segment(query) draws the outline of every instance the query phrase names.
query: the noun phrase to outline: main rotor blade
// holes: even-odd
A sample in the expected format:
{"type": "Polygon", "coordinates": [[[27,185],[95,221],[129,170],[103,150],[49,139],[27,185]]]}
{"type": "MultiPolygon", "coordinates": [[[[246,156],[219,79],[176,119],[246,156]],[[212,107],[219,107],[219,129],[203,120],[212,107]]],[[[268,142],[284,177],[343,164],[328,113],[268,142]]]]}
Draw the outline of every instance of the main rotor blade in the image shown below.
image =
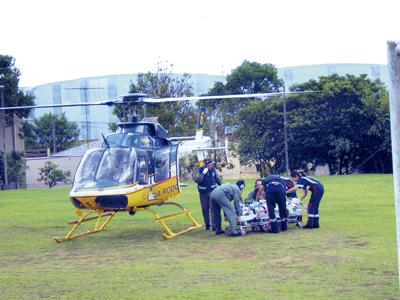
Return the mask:
{"type": "Polygon", "coordinates": [[[300,94],[313,93],[317,93],[320,91],[298,91],[294,92],[277,92],[267,93],[245,94],[226,95],[208,96],[175,97],[167,98],[146,98],[146,94],[136,93],[132,93],[125,95],[121,96],[117,99],[95,102],[68,103],[64,104],[50,104],[44,105],[24,106],[4,107],[0,107],[0,111],[3,110],[9,110],[32,109],[41,108],[64,107],[89,106],[101,105],[105,105],[109,106],[117,104],[122,104],[126,105],[131,103],[142,104],[148,103],[151,104],[170,102],[186,101],[209,100],[235,99],[252,98],[259,98],[264,99],[264,98],[281,96],[286,95],[300,94]]]}
{"type": "Polygon", "coordinates": [[[139,101],[142,103],[157,103],[172,102],[182,101],[205,100],[215,100],[230,99],[253,98],[260,98],[264,99],[264,98],[281,96],[286,95],[302,94],[311,93],[315,93],[319,91],[298,91],[296,92],[277,92],[267,93],[245,94],[226,95],[208,96],[200,96],[182,97],[160,98],[159,99],[155,98],[145,98],[139,101]]]}
{"type": "Polygon", "coordinates": [[[110,106],[111,105],[117,102],[116,100],[110,100],[110,101],[90,102],[75,103],[61,104],[52,104],[44,105],[24,106],[4,107],[0,107],[0,111],[3,110],[12,110],[31,109],[42,108],[63,107],[68,107],[85,106],[106,105],[110,106]]]}

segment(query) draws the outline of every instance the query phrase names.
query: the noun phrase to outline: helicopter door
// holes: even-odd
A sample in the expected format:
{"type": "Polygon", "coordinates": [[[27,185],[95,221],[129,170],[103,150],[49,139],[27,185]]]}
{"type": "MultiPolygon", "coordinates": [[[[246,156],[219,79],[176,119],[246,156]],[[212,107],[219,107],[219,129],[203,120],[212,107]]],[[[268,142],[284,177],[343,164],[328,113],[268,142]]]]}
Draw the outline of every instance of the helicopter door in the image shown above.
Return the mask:
{"type": "Polygon", "coordinates": [[[148,170],[149,163],[149,159],[148,155],[146,151],[142,151],[138,149],[137,150],[137,175],[136,177],[139,184],[145,185],[149,183],[149,168],[148,170]]]}
{"type": "Polygon", "coordinates": [[[157,182],[165,180],[169,178],[170,178],[170,151],[171,153],[170,147],[165,147],[154,152],[154,178],[155,182],[157,182]]]}
{"type": "Polygon", "coordinates": [[[174,144],[176,145],[171,145],[170,158],[170,176],[178,176],[178,182],[179,180],[179,167],[178,150],[179,144],[174,144]]]}

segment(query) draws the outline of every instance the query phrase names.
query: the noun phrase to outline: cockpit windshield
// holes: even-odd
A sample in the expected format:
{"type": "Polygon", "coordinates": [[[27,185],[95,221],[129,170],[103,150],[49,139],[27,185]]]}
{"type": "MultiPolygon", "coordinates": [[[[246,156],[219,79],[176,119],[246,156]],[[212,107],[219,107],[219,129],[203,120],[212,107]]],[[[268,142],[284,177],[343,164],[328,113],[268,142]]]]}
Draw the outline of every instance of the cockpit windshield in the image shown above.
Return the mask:
{"type": "Polygon", "coordinates": [[[150,135],[139,133],[114,133],[116,134],[111,134],[107,136],[107,140],[111,148],[112,147],[141,147],[145,148],[154,146],[154,137],[153,139],[150,135]]]}
{"type": "Polygon", "coordinates": [[[103,188],[128,185],[134,183],[136,180],[136,166],[137,162],[135,149],[129,148],[109,148],[105,149],[97,149],[89,150],[82,159],[76,172],[73,186],[73,190],[97,188],[103,188]]]}

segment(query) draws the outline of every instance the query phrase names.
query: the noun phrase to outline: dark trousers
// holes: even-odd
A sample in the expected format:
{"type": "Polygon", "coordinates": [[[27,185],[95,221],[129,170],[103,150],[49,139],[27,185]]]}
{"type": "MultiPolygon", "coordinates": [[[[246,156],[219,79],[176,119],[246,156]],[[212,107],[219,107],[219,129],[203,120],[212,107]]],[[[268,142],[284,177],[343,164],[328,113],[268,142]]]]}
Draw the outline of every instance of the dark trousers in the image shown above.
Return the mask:
{"type": "Polygon", "coordinates": [[[199,193],[200,197],[200,201],[202,210],[203,220],[204,218],[204,223],[206,227],[210,227],[210,220],[212,220],[212,216],[210,198],[210,193],[206,192],[204,193],[199,193]],[[211,218],[210,216],[211,213],[211,218]]]}
{"type": "Polygon", "coordinates": [[[319,219],[319,213],[318,213],[321,200],[324,193],[324,188],[322,187],[316,187],[314,191],[312,191],[312,196],[311,194],[310,200],[308,206],[308,213],[309,217],[318,217],[319,219]]]}
{"type": "Polygon", "coordinates": [[[216,232],[220,232],[222,231],[221,224],[222,226],[221,212],[221,208],[216,201],[212,200],[211,201],[211,207],[213,222],[213,226],[215,226],[215,230],[216,232]]]}
{"type": "Polygon", "coordinates": [[[278,205],[280,217],[282,222],[286,222],[287,220],[286,197],[285,189],[281,184],[277,185],[269,184],[268,186],[267,184],[265,191],[269,216],[271,224],[271,228],[277,226],[277,221],[275,213],[275,208],[276,204],[278,205]]]}

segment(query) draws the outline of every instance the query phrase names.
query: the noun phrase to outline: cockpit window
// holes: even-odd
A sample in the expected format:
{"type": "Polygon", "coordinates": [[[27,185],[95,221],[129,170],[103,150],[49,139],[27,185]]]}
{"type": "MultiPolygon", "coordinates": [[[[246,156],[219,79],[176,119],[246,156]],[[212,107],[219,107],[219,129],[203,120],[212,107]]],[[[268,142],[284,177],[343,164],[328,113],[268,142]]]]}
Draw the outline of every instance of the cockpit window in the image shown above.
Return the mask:
{"type": "Polygon", "coordinates": [[[170,176],[170,149],[171,148],[168,147],[161,149],[154,152],[154,167],[155,181],[157,182],[165,180],[169,178],[170,176]]]}
{"type": "Polygon", "coordinates": [[[136,179],[135,173],[136,167],[136,153],[134,149],[128,148],[111,148],[109,149],[98,149],[87,153],[83,158],[76,173],[74,183],[74,190],[85,188],[102,188],[127,185],[134,183],[136,179]]]}
{"type": "Polygon", "coordinates": [[[149,147],[153,147],[154,145],[154,137],[153,139],[150,135],[135,133],[127,133],[129,134],[124,133],[120,134],[121,133],[117,133],[115,134],[111,134],[107,136],[107,140],[109,143],[111,148],[112,147],[142,147],[144,148],[149,147]]]}

